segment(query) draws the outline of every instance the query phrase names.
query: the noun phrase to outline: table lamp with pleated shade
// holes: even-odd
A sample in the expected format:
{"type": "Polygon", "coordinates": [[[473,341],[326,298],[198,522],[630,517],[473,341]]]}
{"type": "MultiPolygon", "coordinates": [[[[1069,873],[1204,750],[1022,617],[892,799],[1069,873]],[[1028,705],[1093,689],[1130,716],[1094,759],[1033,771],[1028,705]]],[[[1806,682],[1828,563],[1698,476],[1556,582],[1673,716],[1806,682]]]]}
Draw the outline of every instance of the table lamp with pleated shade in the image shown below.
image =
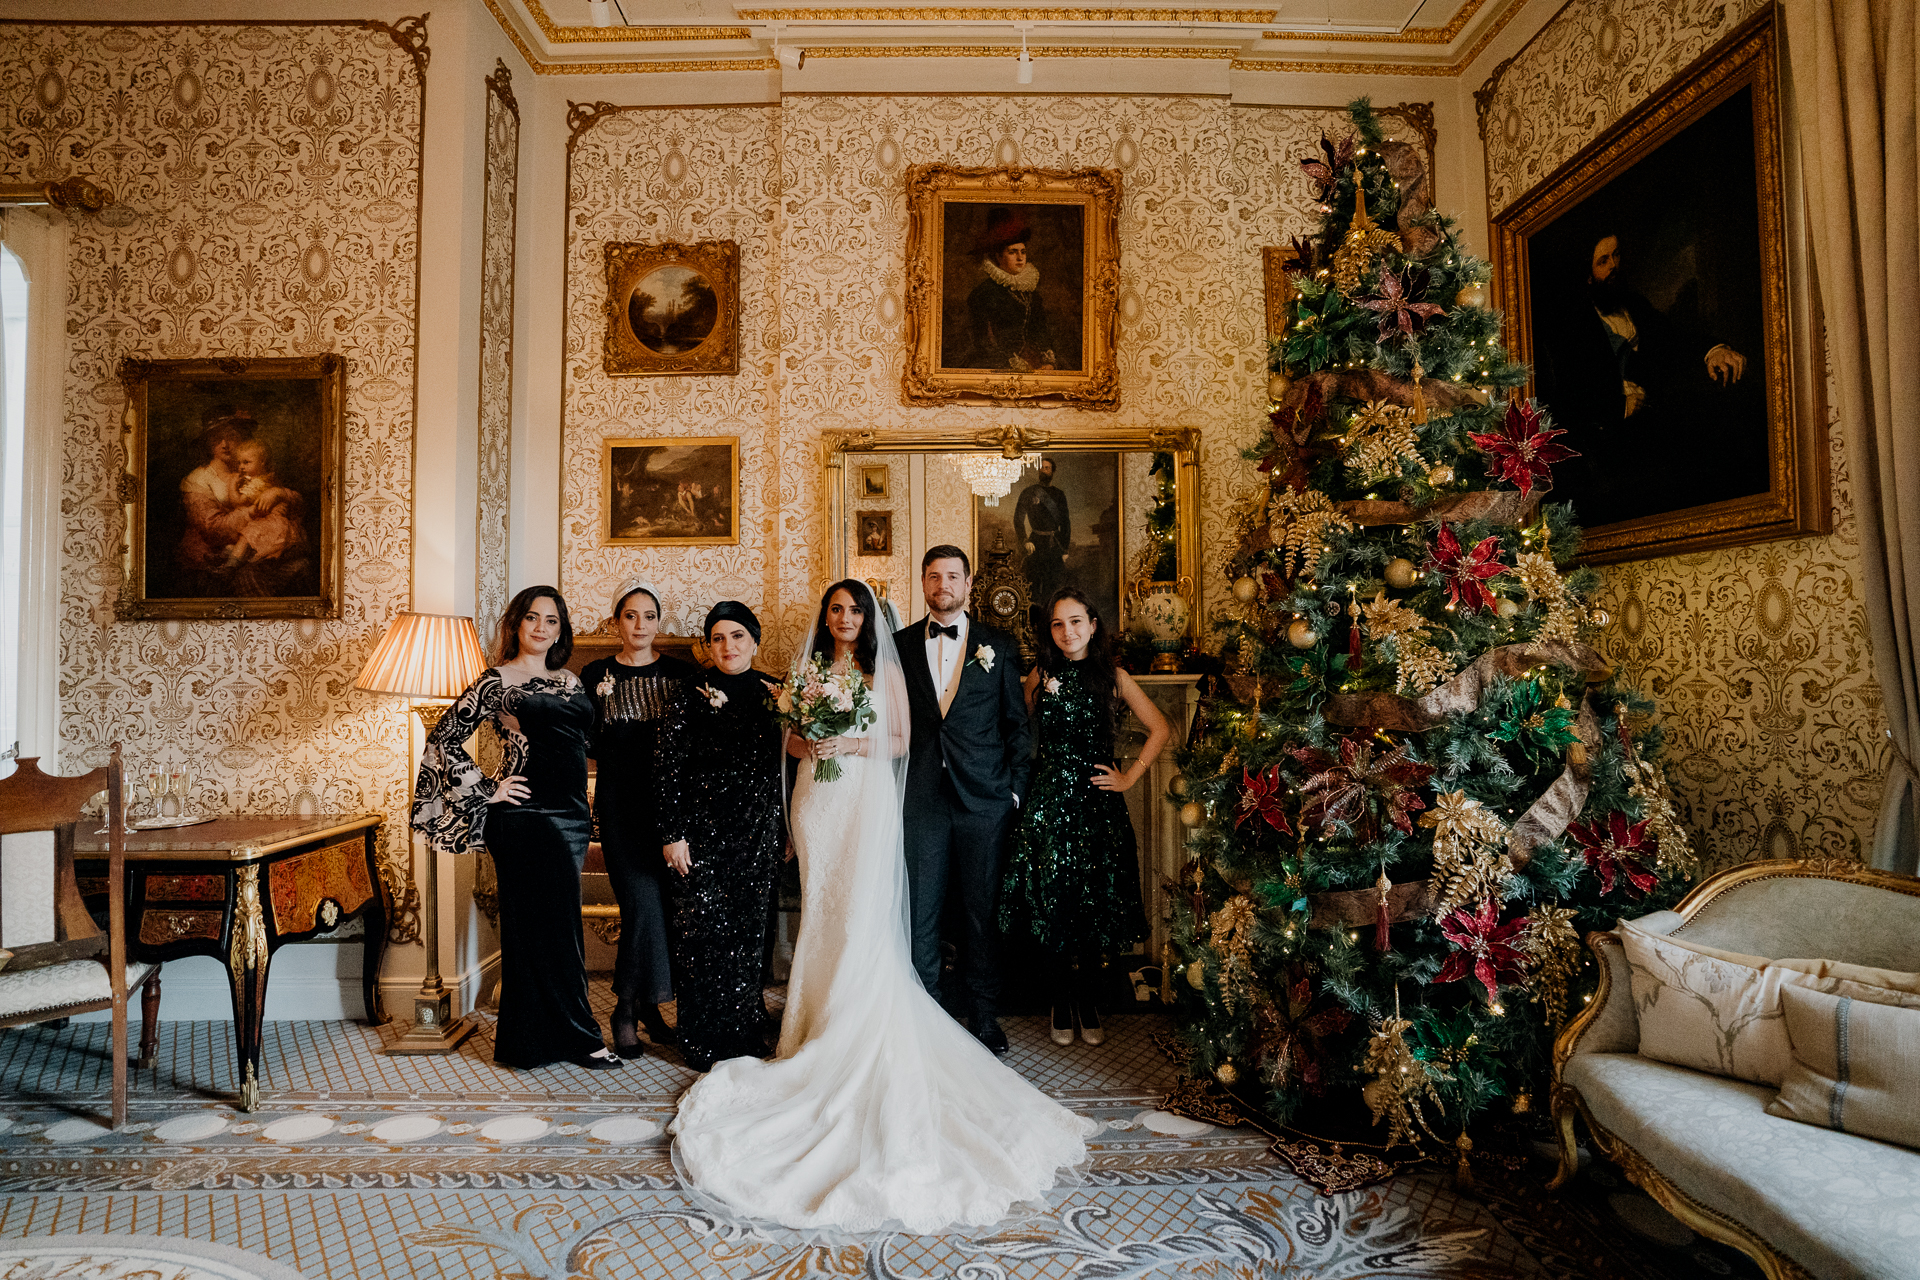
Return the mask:
{"type": "Polygon", "coordinates": [[[473,622],[470,617],[404,612],[394,618],[353,685],[361,691],[399,695],[417,699],[456,699],[487,667],[473,622]]]}
{"type": "MultiPolygon", "coordinates": [[[[364,666],[353,688],[369,692],[406,696],[430,735],[454,700],[487,668],[472,620],[468,617],[405,612],[397,614],[364,666]]],[[[416,998],[413,1026],[384,1052],[407,1054],[451,1053],[474,1028],[471,1017],[451,1018],[451,993],[444,987],[439,966],[437,855],[429,846],[425,860],[426,882],[422,903],[423,939],[427,953],[426,975],[416,998]]]]}

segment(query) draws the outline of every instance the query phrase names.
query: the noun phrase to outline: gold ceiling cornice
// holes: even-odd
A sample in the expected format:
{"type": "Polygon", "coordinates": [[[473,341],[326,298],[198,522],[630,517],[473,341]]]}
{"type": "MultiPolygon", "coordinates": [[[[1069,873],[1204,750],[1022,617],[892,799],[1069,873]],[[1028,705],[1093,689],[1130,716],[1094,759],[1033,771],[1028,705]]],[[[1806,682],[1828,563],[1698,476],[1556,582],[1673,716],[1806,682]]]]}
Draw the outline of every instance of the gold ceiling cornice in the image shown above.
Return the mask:
{"type": "MultiPolygon", "coordinates": [[[[809,46],[806,50],[808,59],[825,58],[902,57],[925,58],[958,57],[1017,57],[1021,50],[1019,45],[968,46],[946,45],[854,46],[809,46]]],[[[1163,58],[1231,60],[1237,57],[1237,50],[1231,47],[1033,46],[1028,50],[1034,58],[1163,58]]]]}
{"type": "Polygon", "coordinates": [[[603,28],[588,26],[561,26],[551,19],[540,0],[522,0],[528,12],[546,40],[555,43],[615,43],[655,41],[743,40],[751,38],[751,32],[745,27],[712,26],[629,26],[619,25],[603,28]]]}
{"type": "MultiPolygon", "coordinates": [[[[1454,61],[1316,60],[1294,56],[1248,56],[1243,44],[1160,46],[1082,45],[1029,46],[1032,56],[1056,58],[1229,60],[1229,69],[1236,72],[1427,77],[1453,77],[1463,74],[1526,4],[1520,0],[1467,0],[1444,26],[1405,29],[1399,33],[1288,31],[1263,31],[1262,40],[1314,44],[1329,54],[1334,43],[1440,45],[1452,42],[1490,3],[1499,10],[1463,55],[1454,61]]],[[[550,61],[531,48],[522,24],[528,17],[550,44],[745,41],[755,38],[749,27],[576,27],[556,25],[540,0],[520,0],[520,12],[508,14],[508,0],[485,0],[486,6],[536,75],[640,74],[682,72],[758,72],[777,68],[773,58],[745,52],[739,57],[605,61],[585,56],[576,61],[550,61]]],[[[754,22],[943,22],[1258,25],[1274,18],[1273,9],[1175,9],[963,7],[768,8],[737,11],[743,20],[754,22]]],[[[1018,55],[1018,45],[875,44],[807,46],[808,58],[980,58],[1018,55]]]]}
{"type": "Polygon", "coordinates": [[[737,11],[740,19],[757,22],[865,22],[1126,23],[1194,23],[1258,25],[1272,21],[1278,11],[1270,9],[1007,8],[960,8],[956,7],[902,8],[848,8],[770,8],[737,11]]]}

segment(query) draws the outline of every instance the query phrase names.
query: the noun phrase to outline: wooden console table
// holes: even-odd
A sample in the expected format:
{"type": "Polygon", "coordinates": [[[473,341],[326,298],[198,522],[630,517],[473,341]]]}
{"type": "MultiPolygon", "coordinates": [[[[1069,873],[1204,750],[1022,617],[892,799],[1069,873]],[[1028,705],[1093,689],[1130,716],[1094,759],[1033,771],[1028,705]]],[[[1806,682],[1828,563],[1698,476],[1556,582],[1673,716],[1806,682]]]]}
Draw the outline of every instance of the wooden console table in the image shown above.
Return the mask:
{"type": "MultiPolygon", "coordinates": [[[[203,954],[226,962],[232,998],[241,1110],[254,1111],[259,1103],[263,1025],[270,958],[280,946],[330,933],[357,915],[364,920],[363,994],[369,1023],[385,1023],[378,992],[379,965],[387,934],[386,906],[376,866],[375,841],[382,819],[379,815],[281,816],[224,816],[196,826],[130,833],[127,838],[128,939],[131,956],[150,963],[203,954]]],[[[82,826],[76,834],[76,870],[83,893],[104,893],[104,861],[85,857],[105,852],[105,839],[82,826]]]]}

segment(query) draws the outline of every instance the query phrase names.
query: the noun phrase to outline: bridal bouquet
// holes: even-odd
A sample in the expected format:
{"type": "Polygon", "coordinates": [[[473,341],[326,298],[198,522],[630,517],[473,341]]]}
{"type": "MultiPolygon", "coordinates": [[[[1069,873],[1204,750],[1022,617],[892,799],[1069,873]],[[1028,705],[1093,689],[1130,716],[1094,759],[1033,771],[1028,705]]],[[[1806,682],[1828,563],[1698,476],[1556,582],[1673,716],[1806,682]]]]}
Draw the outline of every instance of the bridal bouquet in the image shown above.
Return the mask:
{"type": "MultiPolygon", "coordinates": [[[[821,655],[813,654],[803,663],[796,665],[772,701],[781,721],[805,740],[819,741],[871,726],[877,717],[871,694],[857,666],[850,664],[847,669],[835,675],[821,655]]],[[[812,778],[817,782],[829,782],[841,778],[843,771],[837,759],[816,760],[812,778]]]]}

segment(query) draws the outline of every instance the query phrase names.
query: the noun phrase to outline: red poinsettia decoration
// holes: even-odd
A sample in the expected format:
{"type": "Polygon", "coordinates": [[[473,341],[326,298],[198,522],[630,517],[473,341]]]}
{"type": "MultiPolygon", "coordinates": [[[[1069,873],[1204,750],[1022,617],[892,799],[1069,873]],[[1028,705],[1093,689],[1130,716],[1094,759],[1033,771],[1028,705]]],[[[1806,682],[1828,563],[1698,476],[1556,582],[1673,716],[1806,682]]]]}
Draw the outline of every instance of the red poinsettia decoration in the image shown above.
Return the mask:
{"type": "Polygon", "coordinates": [[[1379,296],[1361,300],[1360,305],[1379,314],[1380,340],[1385,341],[1395,333],[1410,342],[1423,328],[1429,318],[1442,314],[1443,308],[1435,303],[1412,300],[1425,289],[1426,274],[1422,269],[1409,270],[1404,279],[1389,271],[1382,270],[1379,296]]]}
{"type": "Polygon", "coordinates": [[[1333,1061],[1324,1040],[1345,1030],[1353,1016],[1331,1002],[1315,1010],[1311,982],[1303,975],[1295,981],[1281,984],[1284,1001],[1260,1004],[1254,1013],[1257,1033],[1253,1058],[1261,1064],[1263,1076],[1282,1088],[1296,1084],[1310,1094],[1319,1095],[1325,1088],[1324,1064],[1333,1061]]]}
{"type": "Polygon", "coordinates": [[[1370,841],[1377,836],[1382,818],[1406,834],[1412,834],[1412,813],[1426,807],[1414,789],[1426,783],[1434,769],[1411,758],[1403,743],[1382,752],[1372,737],[1357,735],[1341,739],[1338,759],[1320,748],[1305,746],[1293,748],[1290,753],[1313,773],[1301,787],[1303,823],[1322,825],[1338,821],[1350,826],[1360,838],[1370,841]]]}
{"type": "Polygon", "coordinates": [[[1281,802],[1285,787],[1285,780],[1278,765],[1272,765],[1257,775],[1243,766],[1243,790],[1237,809],[1236,827],[1243,825],[1250,817],[1262,819],[1275,830],[1285,834],[1293,834],[1281,802]]]}
{"type": "Polygon", "coordinates": [[[1554,438],[1566,434],[1563,430],[1544,426],[1538,409],[1532,403],[1509,399],[1504,419],[1497,431],[1490,433],[1469,433],[1469,438],[1491,462],[1495,477],[1515,484],[1523,497],[1529,495],[1537,482],[1543,489],[1551,487],[1551,464],[1581,455],[1563,445],[1554,442],[1554,438]]]}
{"type": "Polygon", "coordinates": [[[1444,936],[1455,948],[1433,979],[1435,983],[1457,981],[1471,975],[1481,981],[1491,1002],[1498,1002],[1497,988],[1500,978],[1521,979],[1526,975],[1526,959],[1513,944],[1513,940],[1526,929],[1528,918],[1521,914],[1505,924],[1497,924],[1498,904],[1490,894],[1474,910],[1458,909],[1442,920],[1441,929],[1444,936]]]}
{"type": "Polygon", "coordinates": [[[1424,566],[1441,574],[1446,582],[1449,600],[1452,605],[1464,607],[1469,613],[1493,607],[1495,598],[1484,582],[1508,572],[1508,568],[1499,558],[1499,545],[1496,537],[1488,536],[1469,550],[1463,550],[1451,526],[1443,524],[1424,566]]]}
{"type": "Polygon", "coordinates": [[[1648,821],[1630,823],[1623,813],[1615,811],[1608,814],[1604,822],[1575,822],[1566,831],[1578,844],[1589,868],[1600,877],[1603,896],[1613,891],[1616,874],[1624,878],[1623,888],[1629,897],[1641,897],[1656,884],[1657,875],[1646,865],[1655,859],[1657,848],[1646,832],[1648,821]]]}
{"type": "Polygon", "coordinates": [[[1326,160],[1306,159],[1299,162],[1307,177],[1319,188],[1316,198],[1325,199],[1335,186],[1338,170],[1350,162],[1354,158],[1357,142],[1355,135],[1349,135],[1336,144],[1322,134],[1319,144],[1326,160]]]}

